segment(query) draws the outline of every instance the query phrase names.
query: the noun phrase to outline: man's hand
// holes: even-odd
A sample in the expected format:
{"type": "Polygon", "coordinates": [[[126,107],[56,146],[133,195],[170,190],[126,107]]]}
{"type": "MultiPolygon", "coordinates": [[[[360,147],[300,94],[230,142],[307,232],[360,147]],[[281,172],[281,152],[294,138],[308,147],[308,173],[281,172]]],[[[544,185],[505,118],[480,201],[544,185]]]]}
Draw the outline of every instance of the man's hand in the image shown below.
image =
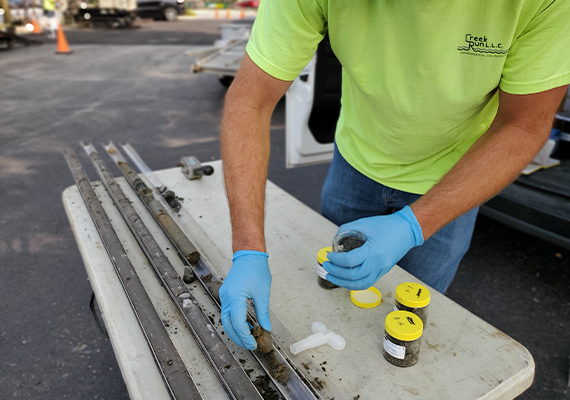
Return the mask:
{"type": "Polygon", "coordinates": [[[269,305],[270,289],[272,277],[268,265],[268,255],[263,252],[246,250],[234,252],[233,264],[219,291],[222,309],[221,317],[224,330],[236,344],[248,350],[253,350],[257,349],[257,343],[251,333],[246,319],[247,313],[247,300],[252,299],[254,303],[257,319],[262,328],[271,332],[271,326],[269,318],[269,305]]]}
{"type": "Polygon", "coordinates": [[[402,210],[390,215],[364,218],[342,225],[338,232],[353,230],[363,233],[367,238],[366,242],[360,247],[345,253],[330,252],[327,256],[330,262],[323,263],[323,268],[329,273],[326,278],[332,283],[353,290],[363,290],[372,286],[378,279],[389,271],[411,248],[421,245],[424,241],[421,228],[409,206],[405,206],[402,210]]]}

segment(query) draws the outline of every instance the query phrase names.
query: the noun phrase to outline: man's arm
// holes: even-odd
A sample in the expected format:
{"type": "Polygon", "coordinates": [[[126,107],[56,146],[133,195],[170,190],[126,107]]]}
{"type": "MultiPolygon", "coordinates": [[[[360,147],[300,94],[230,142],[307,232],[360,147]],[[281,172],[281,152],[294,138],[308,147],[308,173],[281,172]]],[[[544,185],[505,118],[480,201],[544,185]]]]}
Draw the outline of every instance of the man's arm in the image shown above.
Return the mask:
{"type": "Polygon", "coordinates": [[[512,95],[500,90],[499,97],[499,108],[493,123],[485,134],[481,136],[459,161],[429,192],[414,203],[411,207],[422,229],[425,240],[442,227],[467,211],[491,198],[516,178],[542,147],[549,136],[554,115],[568,86],[563,86],[539,93],[526,95],[512,95]]]}
{"type": "Polygon", "coordinates": [[[268,265],[268,256],[265,252],[264,225],[264,203],[270,140],[269,136],[271,116],[276,104],[283,95],[291,83],[273,78],[256,66],[246,53],[239,71],[227,94],[222,123],[222,154],[225,182],[231,217],[233,238],[233,261],[232,266],[219,291],[222,309],[222,323],[227,334],[235,343],[249,350],[255,350],[257,345],[246,323],[247,299],[253,299],[258,322],[264,330],[270,331],[269,306],[271,275],[268,265]]]}
{"type": "Polygon", "coordinates": [[[491,126],[459,161],[429,192],[414,203],[391,215],[363,218],[344,225],[339,229],[360,231],[369,238],[364,245],[347,253],[328,253],[329,261],[322,264],[328,274],[326,279],[334,284],[354,290],[360,290],[368,288],[387,272],[412,248],[421,244],[443,226],[494,195],[514,179],[540,149],[548,138],[554,114],[567,87],[561,87],[530,95],[512,95],[499,91],[499,110],[491,126]]]}
{"type": "Polygon", "coordinates": [[[265,186],[270,148],[270,139],[269,135],[271,116],[275,106],[292,82],[278,80],[261,70],[246,54],[239,71],[227,94],[222,123],[221,141],[224,176],[231,217],[233,236],[233,251],[244,250],[255,250],[265,252],[264,227],[264,208],[265,186]]]}

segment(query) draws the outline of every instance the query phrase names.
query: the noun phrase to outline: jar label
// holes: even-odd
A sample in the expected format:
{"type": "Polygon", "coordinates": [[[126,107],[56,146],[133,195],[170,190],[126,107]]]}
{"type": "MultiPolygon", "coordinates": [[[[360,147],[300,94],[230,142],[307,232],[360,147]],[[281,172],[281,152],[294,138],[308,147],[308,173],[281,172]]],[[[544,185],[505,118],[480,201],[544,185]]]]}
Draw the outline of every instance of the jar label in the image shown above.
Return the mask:
{"type": "Polygon", "coordinates": [[[385,351],[393,357],[398,359],[402,359],[402,361],[405,357],[405,352],[406,348],[403,346],[398,345],[390,341],[385,335],[384,337],[383,344],[385,351]]]}
{"type": "Polygon", "coordinates": [[[326,280],[326,276],[328,275],[328,272],[319,264],[318,263],[317,270],[318,276],[326,280]]]}

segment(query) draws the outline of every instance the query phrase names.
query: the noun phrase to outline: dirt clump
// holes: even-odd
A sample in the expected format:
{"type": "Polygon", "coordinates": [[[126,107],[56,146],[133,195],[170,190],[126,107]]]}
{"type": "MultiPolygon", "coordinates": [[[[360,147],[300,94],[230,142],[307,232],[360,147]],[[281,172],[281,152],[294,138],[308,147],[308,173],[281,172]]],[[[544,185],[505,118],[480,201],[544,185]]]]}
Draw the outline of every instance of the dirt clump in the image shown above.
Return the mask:
{"type": "Polygon", "coordinates": [[[189,284],[195,281],[195,277],[193,272],[190,267],[186,266],[184,270],[183,279],[183,281],[187,284],[189,284]]]}
{"type": "Polygon", "coordinates": [[[259,326],[255,326],[251,332],[257,343],[257,351],[263,354],[266,354],[273,350],[271,334],[259,326]]]}
{"type": "Polygon", "coordinates": [[[267,356],[271,366],[270,371],[271,376],[280,383],[285,384],[288,382],[290,375],[290,371],[285,364],[279,363],[274,350],[270,333],[259,326],[255,326],[251,332],[257,343],[257,350],[258,352],[267,356]]]}
{"type": "Polygon", "coordinates": [[[273,350],[269,354],[271,361],[271,368],[270,373],[272,377],[280,383],[285,384],[288,382],[290,375],[290,371],[285,364],[280,364],[275,355],[273,350]]]}
{"type": "Polygon", "coordinates": [[[222,286],[222,282],[220,281],[212,281],[208,283],[208,289],[210,292],[214,297],[218,303],[222,303],[220,302],[219,293],[220,287],[222,286]]]}
{"type": "Polygon", "coordinates": [[[270,379],[265,375],[261,375],[253,381],[254,385],[263,398],[265,400],[277,400],[281,399],[277,391],[274,390],[270,385],[270,379]]]}

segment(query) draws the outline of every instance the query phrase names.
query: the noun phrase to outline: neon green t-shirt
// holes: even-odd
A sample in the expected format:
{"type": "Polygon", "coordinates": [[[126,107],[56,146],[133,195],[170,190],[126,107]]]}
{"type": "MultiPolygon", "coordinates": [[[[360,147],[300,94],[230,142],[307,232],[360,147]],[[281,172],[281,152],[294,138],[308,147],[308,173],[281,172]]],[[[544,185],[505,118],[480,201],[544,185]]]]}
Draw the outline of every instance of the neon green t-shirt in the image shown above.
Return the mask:
{"type": "Polygon", "coordinates": [[[47,11],[55,11],[56,7],[55,2],[55,0],[44,0],[42,1],[43,5],[43,9],[47,11]]]}
{"type": "Polygon", "coordinates": [[[263,0],[246,50],[253,62],[270,75],[282,80],[293,80],[314,55],[318,44],[328,29],[332,49],[343,66],[342,105],[335,138],[339,151],[352,166],[371,179],[393,188],[423,195],[442,178],[491,124],[498,108],[498,87],[511,94],[527,94],[540,92],[570,83],[570,0],[482,0],[460,1],[455,0],[411,1],[380,0],[263,0]]]}

